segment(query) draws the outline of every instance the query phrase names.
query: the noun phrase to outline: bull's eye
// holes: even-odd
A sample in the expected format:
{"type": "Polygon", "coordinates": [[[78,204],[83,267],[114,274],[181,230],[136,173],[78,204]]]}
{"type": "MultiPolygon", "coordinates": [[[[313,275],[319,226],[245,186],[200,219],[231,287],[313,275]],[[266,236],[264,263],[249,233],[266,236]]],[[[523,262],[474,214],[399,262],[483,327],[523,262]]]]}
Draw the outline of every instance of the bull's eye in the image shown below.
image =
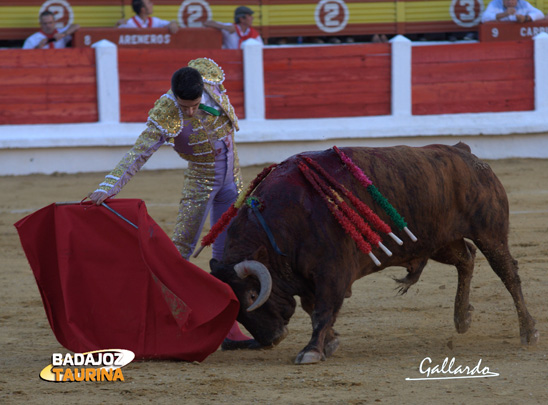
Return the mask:
{"type": "Polygon", "coordinates": [[[254,291],[250,291],[247,296],[248,305],[252,305],[256,300],[258,296],[258,294],[254,291]]]}

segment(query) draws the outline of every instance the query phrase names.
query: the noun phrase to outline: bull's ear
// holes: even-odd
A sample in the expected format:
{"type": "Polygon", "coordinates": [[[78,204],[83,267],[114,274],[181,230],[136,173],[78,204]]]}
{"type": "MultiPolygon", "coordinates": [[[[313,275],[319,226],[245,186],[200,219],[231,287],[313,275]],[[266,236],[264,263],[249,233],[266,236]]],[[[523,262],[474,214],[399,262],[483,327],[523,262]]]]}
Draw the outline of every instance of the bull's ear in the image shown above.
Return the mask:
{"type": "Polygon", "coordinates": [[[265,246],[261,245],[253,254],[251,258],[253,260],[255,260],[264,264],[268,264],[268,252],[265,246]]]}

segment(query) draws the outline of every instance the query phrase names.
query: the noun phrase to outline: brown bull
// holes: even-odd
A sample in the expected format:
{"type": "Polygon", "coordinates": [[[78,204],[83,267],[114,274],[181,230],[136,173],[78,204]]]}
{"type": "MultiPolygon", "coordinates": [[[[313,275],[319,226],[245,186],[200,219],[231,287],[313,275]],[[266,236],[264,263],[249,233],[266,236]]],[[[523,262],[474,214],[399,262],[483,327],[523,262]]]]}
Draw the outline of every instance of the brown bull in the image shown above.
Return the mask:
{"type": "Polygon", "coordinates": [[[416,282],[429,259],[455,266],[458,272],[458,287],[455,300],[454,321],[458,333],[467,332],[471,322],[470,287],[477,245],[512,296],[517,310],[522,344],[534,344],[538,339],[535,322],[527,310],[522,293],[517,264],[508,249],[509,209],[505,190],[489,166],[471,153],[467,145],[461,143],[455,146],[433,145],[417,148],[402,146],[382,148],[340,148],[364,172],[405,219],[418,240],[414,242],[404,233],[394,227],[389,216],[378,206],[363,186],[352,175],[335,151],[309,152],[289,158],[276,167],[256,189],[253,194],[264,206],[261,214],[267,227],[261,224],[256,213],[244,205],[229,227],[223,262],[211,261],[212,274],[231,285],[241,304],[238,319],[263,346],[271,346],[280,342],[287,334],[287,325],[296,307],[294,296],[300,296],[302,306],[312,319],[313,331],[311,339],[294,361],[298,364],[314,363],[324,359],[336,350],[338,342],[333,326],[345,297],[350,295],[352,283],[359,278],[390,266],[404,266],[408,275],[399,281],[403,293],[416,282]],[[380,266],[375,264],[368,255],[359,250],[357,244],[341,226],[318,191],[312,187],[298,167],[304,156],[311,158],[374,211],[388,224],[404,243],[400,245],[384,234],[382,242],[394,254],[389,257],[375,245],[371,251],[381,262],[380,266]],[[277,252],[272,241],[279,247],[277,252]]]}

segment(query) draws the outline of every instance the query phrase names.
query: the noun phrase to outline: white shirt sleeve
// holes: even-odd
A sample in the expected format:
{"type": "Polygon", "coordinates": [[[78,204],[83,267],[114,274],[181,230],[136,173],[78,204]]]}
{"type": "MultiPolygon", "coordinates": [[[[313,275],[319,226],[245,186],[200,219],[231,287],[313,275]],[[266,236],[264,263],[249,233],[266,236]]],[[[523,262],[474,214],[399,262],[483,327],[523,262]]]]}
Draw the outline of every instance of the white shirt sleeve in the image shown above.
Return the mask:
{"type": "Polygon", "coordinates": [[[481,18],[481,22],[483,23],[496,20],[496,15],[497,13],[495,9],[495,6],[493,6],[493,3],[490,3],[484,11],[481,18]]]}
{"type": "Polygon", "coordinates": [[[22,49],[33,49],[39,44],[42,39],[46,38],[42,33],[38,32],[34,34],[33,34],[26,39],[23,45],[22,49]]]}
{"type": "MultiPolygon", "coordinates": [[[[221,31],[223,39],[223,43],[222,48],[225,49],[238,49],[239,47],[239,38],[237,34],[238,33],[228,31],[227,29],[221,29],[221,31]]],[[[228,27],[233,26],[233,23],[224,23],[220,22],[221,25],[228,27]]]]}
{"type": "MultiPolygon", "coordinates": [[[[534,7],[529,3],[524,1],[525,5],[523,15],[527,15],[530,16],[533,21],[539,20],[544,18],[544,15],[542,11],[534,7]]],[[[522,10],[518,10],[518,14],[522,14],[519,12],[522,10]]]]}
{"type": "MultiPolygon", "coordinates": [[[[36,47],[46,36],[40,32],[37,32],[26,39],[23,45],[22,49],[35,49],[36,47]]],[[[58,49],[65,48],[72,38],[73,37],[69,35],[64,37],[59,40],[54,42],[54,48],[58,49]]],[[[68,30],[69,26],[67,26],[57,31],[60,33],[62,33],[68,30]]],[[[43,49],[49,49],[49,45],[47,42],[46,45],[41,48],[43,49]]]]}
{"type": "Polygon", "coordinates": [[[128,19],[125,23],[118,25],[118,28],[138,28],[131,19],[128,19]]]}
{"type": "Polygon", "coordinates": [[[119,25],[118,28],[139,28],[133,19],[134,18],[130,18],[124,23],[119,25]]]}
{"type": "MultiPolygon", "coordinates": [[[[68,44],[72,39],[72,37],[71,35],[67,35],[54,43],[54,47],[57,49],[64,48],[66,48],[68,44]]],[[[68,25],[63,28],[58,30],[60,32],[58,33],[63,33],[68,30],[69,26],[68,25]]]]}
{"type": "Polygon", "coordinates": [[[152,27],[150,28],[162,28],[166,27],[170,25],[170,21],[164,20],[161,19],[156,17],[152,17],[152,27]]]}

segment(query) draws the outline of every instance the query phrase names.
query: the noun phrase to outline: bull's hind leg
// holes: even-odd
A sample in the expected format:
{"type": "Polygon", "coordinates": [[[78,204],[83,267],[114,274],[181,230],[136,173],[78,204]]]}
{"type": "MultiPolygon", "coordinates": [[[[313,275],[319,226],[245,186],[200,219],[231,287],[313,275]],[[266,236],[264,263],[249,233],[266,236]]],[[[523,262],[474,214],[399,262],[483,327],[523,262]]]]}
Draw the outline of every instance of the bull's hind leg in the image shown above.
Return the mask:
{"type": "Polygon", "coordinates": [[[408,272],[406,277],[398,279],[397,277],[393,279],[399,284],[397,288],[399,294],[403,295],[407,293],[408,289],[418,281],[422,273],[422,272],[428,261],[428,258],[418,258],[408,262],[405,266],[408,272]]]}
{"type": "Polygon", "coordinates": [[[521,342],[523,344],[536,344],[539,338],[539,334],[535,327],[535,321],[529,313],[524,300],[521,287],[521,282],[518,273],[518,263],[511,255],[506,242],[502,242],[495,244],[490,244],[483,240],[479,240],[475,242],[487,259],[494,272],[498,275],[513,298],[517,312],[519,321],[521,342]]]}
{"type": "Polygon", "coordinates": [[[472,244],[461,239],[453,242],[436,252],[431,258],[445,264],[453,265],[457,268],[458,274],[458,285],[455,299],[454,314],[454,323],[458,333],[465,333],[469,328],[471,324],[472,318],[471,314],[474,308],[469,302],[470,288],[471,281],[474,268],[474,262],[476,250],[472,244]]]}

